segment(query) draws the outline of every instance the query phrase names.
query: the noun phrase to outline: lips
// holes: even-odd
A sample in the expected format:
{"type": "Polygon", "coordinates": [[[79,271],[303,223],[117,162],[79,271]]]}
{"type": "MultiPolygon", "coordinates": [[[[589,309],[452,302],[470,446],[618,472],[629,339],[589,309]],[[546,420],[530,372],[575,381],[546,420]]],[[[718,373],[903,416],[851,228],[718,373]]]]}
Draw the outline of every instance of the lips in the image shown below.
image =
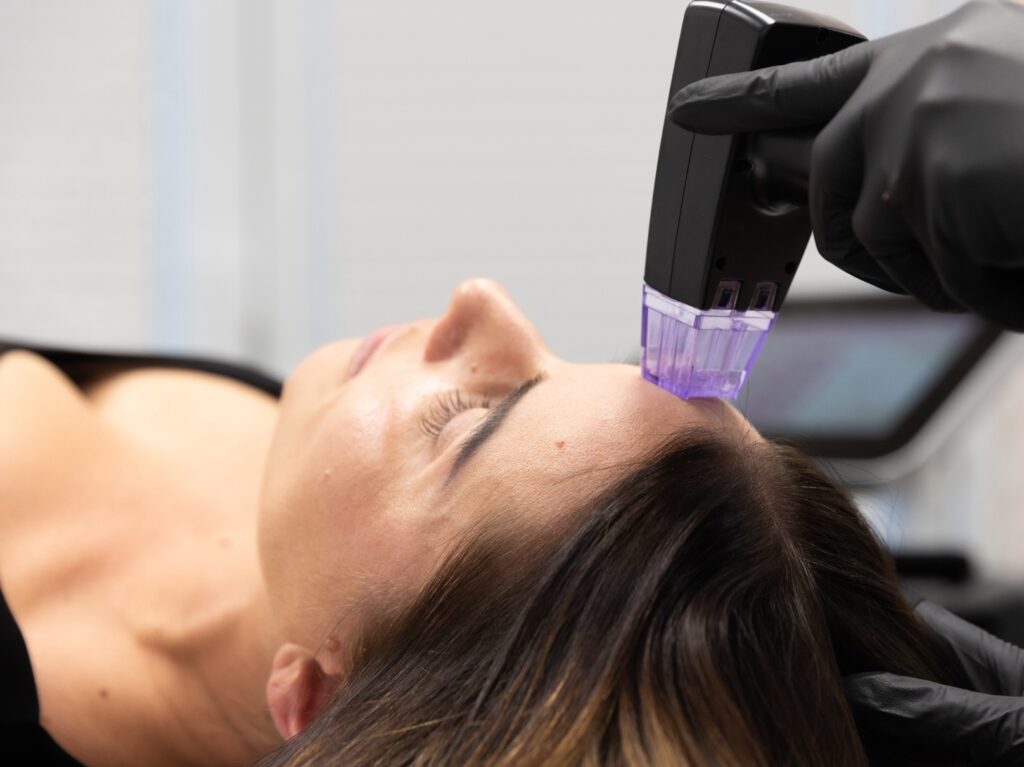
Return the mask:
{"type": "Polygon", "coordinates": [[[350,379],[359,373],[382,343],[392,335],[407,326],[403,324],[393,324],[379,327],[366,336],[354,354],[350,364],[347,378],[350,379]]]}

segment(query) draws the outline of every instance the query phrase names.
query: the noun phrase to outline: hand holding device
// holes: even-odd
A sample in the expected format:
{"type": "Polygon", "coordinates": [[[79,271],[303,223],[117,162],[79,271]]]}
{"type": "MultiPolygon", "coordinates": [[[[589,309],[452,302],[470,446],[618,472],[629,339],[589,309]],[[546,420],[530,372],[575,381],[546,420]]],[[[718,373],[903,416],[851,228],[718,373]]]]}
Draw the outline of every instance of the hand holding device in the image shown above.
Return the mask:
{"type": "Polygon", "coordinates": [[[973,0],[947,17],[879,40],[868,41],[816,59],[703,79],[679,90],[671,101],[669,116],[676,123],[697,133],[733,134],[827,124],[814,142],[809,171],[809,211],[818,249],[831,262],[863,280],[891,291],[910,293],[937,310],[969,310],[1014,330],[1024,330],[1024,8],[1012,0],[973,0]]]}

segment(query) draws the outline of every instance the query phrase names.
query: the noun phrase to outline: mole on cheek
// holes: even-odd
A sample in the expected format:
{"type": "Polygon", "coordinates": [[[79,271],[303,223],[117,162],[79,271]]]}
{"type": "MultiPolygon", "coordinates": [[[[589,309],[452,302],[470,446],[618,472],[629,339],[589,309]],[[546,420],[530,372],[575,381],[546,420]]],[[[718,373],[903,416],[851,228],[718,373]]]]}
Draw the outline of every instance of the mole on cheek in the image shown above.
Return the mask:
{"type": "Polygon", "coordinates": [[[565,448],[566,444],[565,440],[556,440],[555,445],[558,449],[562,449],[565,448]]]}

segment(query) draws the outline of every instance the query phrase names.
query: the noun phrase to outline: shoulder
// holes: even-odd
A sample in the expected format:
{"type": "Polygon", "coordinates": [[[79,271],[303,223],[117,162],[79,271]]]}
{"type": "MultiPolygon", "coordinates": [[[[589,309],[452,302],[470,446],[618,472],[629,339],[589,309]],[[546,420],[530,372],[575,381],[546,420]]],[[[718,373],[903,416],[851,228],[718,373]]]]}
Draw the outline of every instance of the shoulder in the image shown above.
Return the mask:
{"type": "Polygon", "coordinates": [[[155,661],[99,610],[89,614],[80,609],[36,611],[23,624],[25,639],[30,650],[39,704],[39,724],[63,750],[85,764],[131,764],[137,754],[143,753],[156,735],[151,729],[153,701],[150,687],[155,661]]]}

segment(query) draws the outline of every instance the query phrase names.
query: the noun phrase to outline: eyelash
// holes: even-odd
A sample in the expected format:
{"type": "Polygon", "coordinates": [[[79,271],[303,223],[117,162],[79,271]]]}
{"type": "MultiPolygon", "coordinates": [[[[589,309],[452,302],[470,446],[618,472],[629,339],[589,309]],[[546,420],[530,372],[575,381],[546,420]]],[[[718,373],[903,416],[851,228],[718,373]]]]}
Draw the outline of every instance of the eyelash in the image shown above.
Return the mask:
{"type": "Polygon", "coordinates": [[[458,415],[464,411],[476,408],[489,408],[491,404],[490,397],[474,397],[459,390],[451,390],[436,397],[420,421],[421,431],[431,438],[436,441],[447,424],[458,415]]]}

